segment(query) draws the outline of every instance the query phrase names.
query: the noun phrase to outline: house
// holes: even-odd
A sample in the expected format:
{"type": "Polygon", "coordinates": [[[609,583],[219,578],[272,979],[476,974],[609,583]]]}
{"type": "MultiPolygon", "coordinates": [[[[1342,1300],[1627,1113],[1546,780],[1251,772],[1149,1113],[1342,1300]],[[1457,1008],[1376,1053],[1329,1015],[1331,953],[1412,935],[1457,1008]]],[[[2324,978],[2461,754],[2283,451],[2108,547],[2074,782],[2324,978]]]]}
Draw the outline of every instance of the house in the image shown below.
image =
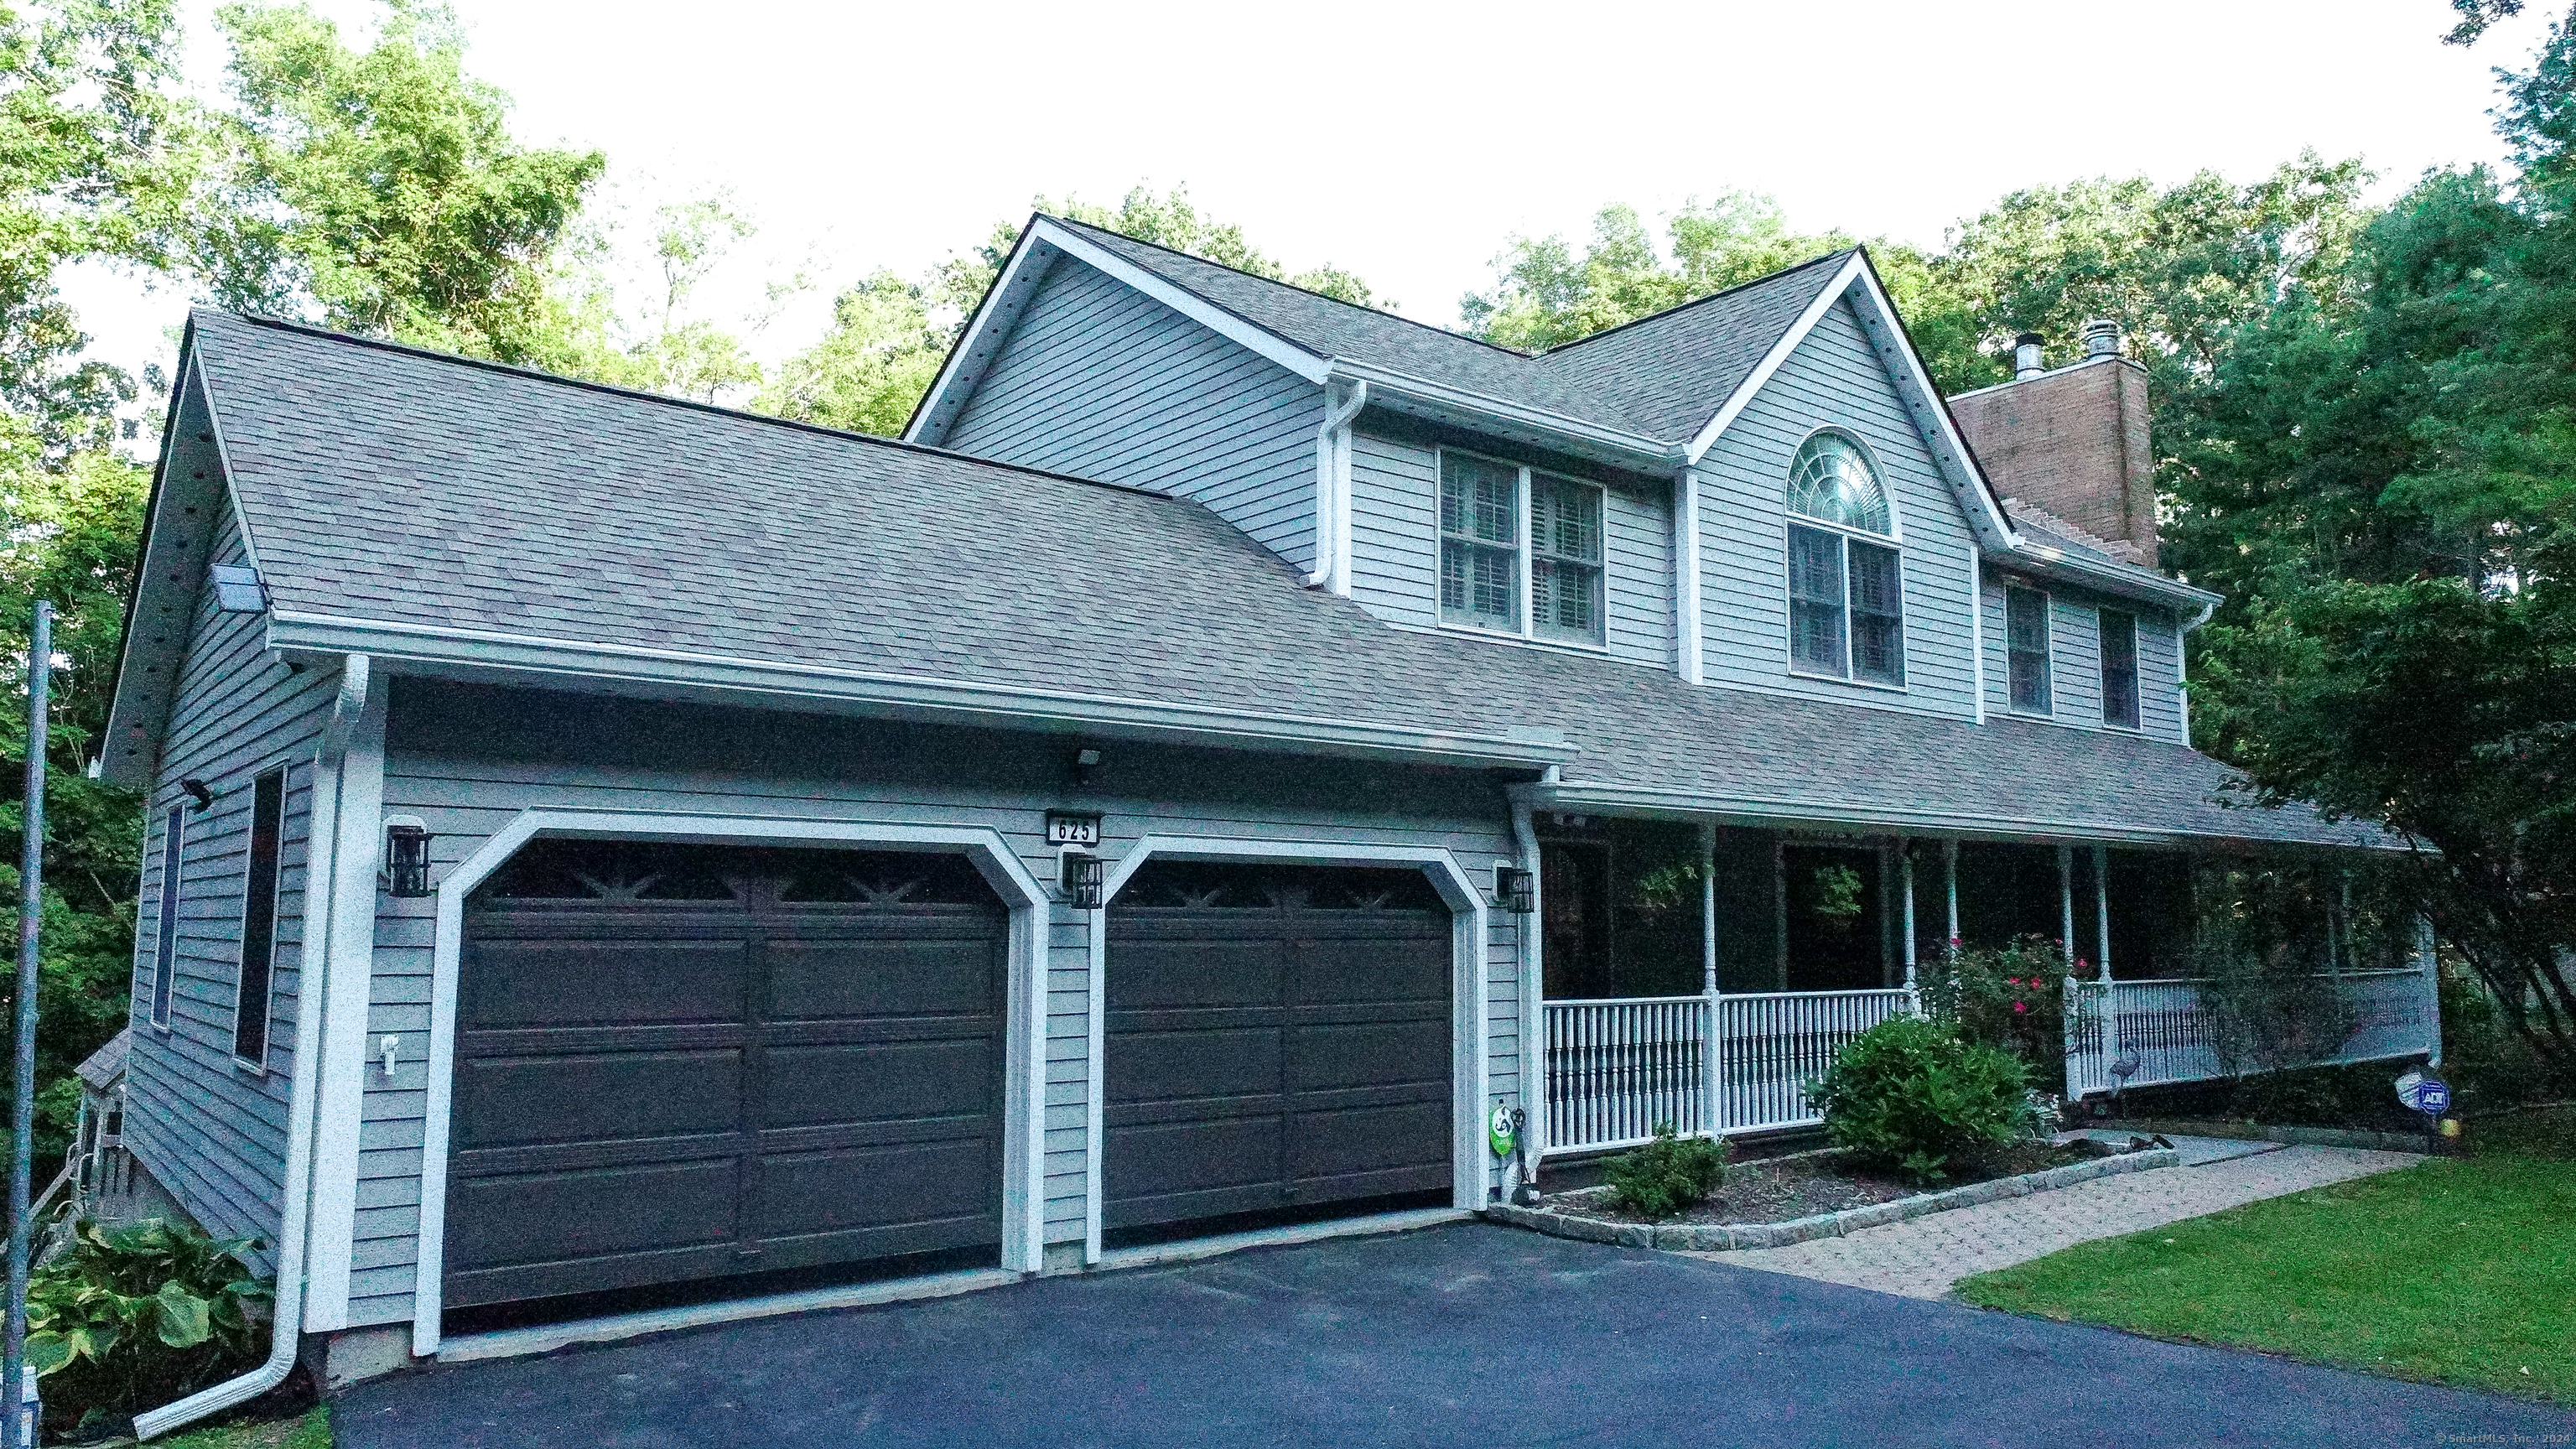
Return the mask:
{"type": "MultiPolygon", "coordinates": [[[[2059,465],[2022,448],[2033,503],[2015,510],[1977,463],[2028,412],[2098,452],[2073,403],[1986,401],[1972,437],[1934,391],[1864,254],[1842,253],[1536,357],[1497,348],[1046,216],[1034,220],[901,441],[877,440],[241,316],[197,313],[185,340],[103,770],[150,792],[124,1139],[140,1168],[211,1229],[274,1242],[285,1360],[299,1327],[336,1377],[534,1343],[532,1322],[829,1301],[853,1273],[945,1287],[1120,1263],[1289,1219],[1419,1220],[1478,1209],[1527,1170],[1488,1141],[1488,1112],[1520,1108],[1537,1154],[1633,1140],[1653,1116],[1728,1132],[1804,1121],[1800,1067],[1905,1004],[1912,965],[1951,936],[2033,929],[2081,943],[2106,980],[2181,970],[2168,929],[2190,852],[2351,852],[2370,838],[2303,813],[2227,804],[2228,771],[2189,748],[2182,640],[2218,600],[2153,569],[2152,514],[2096,506],[2084,478],[2143,488],[2143,458],[2059,465]]],[[[2013,385],[2044,390],[2134,370],[2115,350],[2013,385]]]]}

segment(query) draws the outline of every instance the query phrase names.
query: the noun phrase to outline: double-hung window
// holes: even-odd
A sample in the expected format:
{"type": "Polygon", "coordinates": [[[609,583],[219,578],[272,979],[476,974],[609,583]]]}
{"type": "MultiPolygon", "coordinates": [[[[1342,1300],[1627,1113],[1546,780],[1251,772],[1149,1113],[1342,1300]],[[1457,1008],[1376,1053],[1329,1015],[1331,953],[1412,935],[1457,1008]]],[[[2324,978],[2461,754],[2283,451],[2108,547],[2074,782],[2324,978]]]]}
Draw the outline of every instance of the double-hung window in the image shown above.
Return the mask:
{"type": "Polygon", "coordinates": [[[281,767],[260,774],[254,784],[245,878],[233,1052],[237,1061],[256,1070],[265,1070],[272,1011],[272,990],[286,773],[281,767]]]}
{"type": "Polygon", "coordinates": [[[155,953],[149,1004],[149,1019],[156,1028],[170,1027],[177,947],[185,825],[184,808],[175,804],[166,811],[155,916],[155,953]]]}
{"type": "Polygon", "coordinates": [[[2007,663],[2010,706],[2021,713],[2048,714],[2052,712],[2050,599],[2044,592],[2020,586],[2007,586],[2005,593],[2007,663]]]}
{"type": "Polygon", "coordinates": [[[1897,686],[1904,684],[1903,572],[1887,494],[1864,450],[1854,439],[1827,430],[1811,436],[1794,457],[1787,488],[1787,560],[1791,666],[1795,672],[1897,686]]]}
{"type": "Polygon", "coordinates": [[[1603,642],[1605,618],[1605,491],[1598,486],[1443,448],[1440,454],[1440,621],[1556,642],[1597,645],[1603,642]]]}
{"type": "Polygon", "coordinates": [[[2104,608],[2098,611],[2103,723],[2134,729],[2140,726],[2140,705],[2138,685],[2137,624],[2135,614],[2104,608]]]}

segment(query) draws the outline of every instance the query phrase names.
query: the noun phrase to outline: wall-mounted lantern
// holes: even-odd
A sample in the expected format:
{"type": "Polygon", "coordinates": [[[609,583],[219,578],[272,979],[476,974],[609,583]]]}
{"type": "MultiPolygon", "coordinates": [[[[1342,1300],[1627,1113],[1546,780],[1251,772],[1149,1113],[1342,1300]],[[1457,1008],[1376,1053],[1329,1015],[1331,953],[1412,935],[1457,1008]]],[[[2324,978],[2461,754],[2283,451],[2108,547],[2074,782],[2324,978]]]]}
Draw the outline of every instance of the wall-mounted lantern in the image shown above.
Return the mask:
{"type": "Polygon", "coordinates": [[[1499,863],[1495,869],[1494,899],[1500,908],[1514,914],[1527,915],[1536,910],[1535,874],[1527,868],[1499,863]]]}
{"type": "Polygon", "coordinates": [[[387,821],[385,863],[388,894],[398,898],[419,898],[433,894],[429,879],[429,847],[432,836],[421,822],[407,817],[387,821]]]}
{"type": "Polygon", "coordinates": [[[1105,882],[1105,861],[1101,856],[1078,850],[1065,850],[1060,857],[1060,883],[1066,902],[1075,910],[1096,910],[1102,907],[1105,882]]]}

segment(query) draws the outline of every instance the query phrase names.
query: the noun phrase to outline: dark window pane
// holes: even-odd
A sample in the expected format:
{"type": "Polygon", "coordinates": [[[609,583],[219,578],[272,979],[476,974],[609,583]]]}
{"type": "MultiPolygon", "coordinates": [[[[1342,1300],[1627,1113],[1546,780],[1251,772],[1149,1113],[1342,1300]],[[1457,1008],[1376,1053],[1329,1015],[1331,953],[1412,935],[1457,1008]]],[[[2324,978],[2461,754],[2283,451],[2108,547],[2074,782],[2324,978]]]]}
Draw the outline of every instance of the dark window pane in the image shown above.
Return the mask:
{"type": "Polygon", "coordinates": [[[1791,655],[1794,668],[1843,676],[1847,671],[1843,537],[1821,530],[1792,525],[1788,530],[1791,655]]]}
{"type": "Polygon", "coordinates": [[[2011,704],[2016,710],[2047,714],[2051,709],[2049,600],[2045,594],[2032,589],[2006,588],[2008,675],[2011,704]]]}
{"type": "Polygon", "coordinates": [[[1534,474],[1532,503],[1534,547],[1539,553],[1577,563],[1600,563],[1602,556],[1604,492],[1596,486],[1534,474]]]}
{"type": "Polygon", "coordinates": [[[235,1058],[265,1070],[270,1018],[279,869],[283,823],[285,774],[283,768],[266,771],[255,779],[245,882],[233,1051],[235,1058]]]}
{"type": "Polygon", "coordinates": [[[1898,551],[1853,541],[1848,544],[1852,625],[1852,665],[1855,676],[1877,682],[1896,684],[1903,682],[1902,570],[1898,551]]]}
{"type": "Polygon", "coordinates": [[[2101,610],[2100,618],[2103,715],[2105,722],[2135,728],[2140,722],[2137,664],[2136,616],[2121,611],[2101,610]]]}
{"type": "Polygon", "coordinates": [[[1533,607],[1535,632],[1542,637],[1577,642],[1599,643],[1603,637],[1602,569],[1547,559],[1533,560],[1533,607]]]}
{"type": "Polygon", "coordinates": [[[178,930],[185,821],[183,808],[175,805],[167,811],[162,841],[162,859],[156,918],[156,951],[150,1010],[152,1023],[166,1027],[170,1024],[178,930]]]}

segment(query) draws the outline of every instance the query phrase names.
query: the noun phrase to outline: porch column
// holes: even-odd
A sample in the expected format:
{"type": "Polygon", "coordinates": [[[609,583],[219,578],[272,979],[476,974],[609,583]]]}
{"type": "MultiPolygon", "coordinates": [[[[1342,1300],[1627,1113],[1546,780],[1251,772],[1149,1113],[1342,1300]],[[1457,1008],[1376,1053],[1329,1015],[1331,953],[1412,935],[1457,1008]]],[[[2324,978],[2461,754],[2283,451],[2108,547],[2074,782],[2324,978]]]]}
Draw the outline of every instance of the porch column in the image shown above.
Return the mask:
{"type": "Polygon", "coordinates": [[[1960,940],[1958,880],[1959,843],[1955,840],[1944,840],[1943,845],[1946,903],[1946,931],[1944,939],[1944,958],[1955,949],[1951,944],[1960,940]]]}
{"type": "Polygon", "coordinates": [[[2097,845],[2093,849],[2093,863],[2096,877],[2097,897],[2097,950],[2098,980],[2107,986],[2112,980],[2110,957],[2111,926],[2109,915],[2107,880],[2108,847],[2097,845]]]}
{"type": "Polygon", "coordinates": [[[2328,902],[2326,935],[2327,969],[2330,974],[2340,974],[2346,953],[2345,940],[2351,908],[2351,882],[2349,870],[2339,872],[2339,897],[2328,902]]]}
{"type": "Polygon", "coordinates": [[[1909,1014],[1917,1010],[1917,953],[1914,872],[1909,840],[1899,837],[1898,854],[1902,908],[1904,983],[1909,1014]]]}
{"type": "Polygon", "coordinates": [[[2075,939],[2074,922],[2073,869],[2073,850],[2070,844],[2056,846],[2056,857],[2061,890],[2061,932],[2058,938],[2062,949],[2071,962],[2075,939]]]}
{"type": "Polygon", "coordinates": [[[2429,915],[2418,912],[2415,919],[2417,965],[2423,977],[2421,1015],[2425,1025],[2425,1035],[2430,1065],[2438,1067],[2442,1060],[2442,1047],[2438,992],[2438,965],[2434,927],[2429,915]]]}
{"type": "Polygon", "coordinates": [[[1700,828],[1700,846],[1704,1020],[1702,1063],[1704,1094],[1703,1123],[1708,1136],[1716,1140],[1722,1131],[1719,990],[1717,971],[1717,923],[1714,872],[1717,831],[1714,822],[1703,822],[1700,828]]]}

